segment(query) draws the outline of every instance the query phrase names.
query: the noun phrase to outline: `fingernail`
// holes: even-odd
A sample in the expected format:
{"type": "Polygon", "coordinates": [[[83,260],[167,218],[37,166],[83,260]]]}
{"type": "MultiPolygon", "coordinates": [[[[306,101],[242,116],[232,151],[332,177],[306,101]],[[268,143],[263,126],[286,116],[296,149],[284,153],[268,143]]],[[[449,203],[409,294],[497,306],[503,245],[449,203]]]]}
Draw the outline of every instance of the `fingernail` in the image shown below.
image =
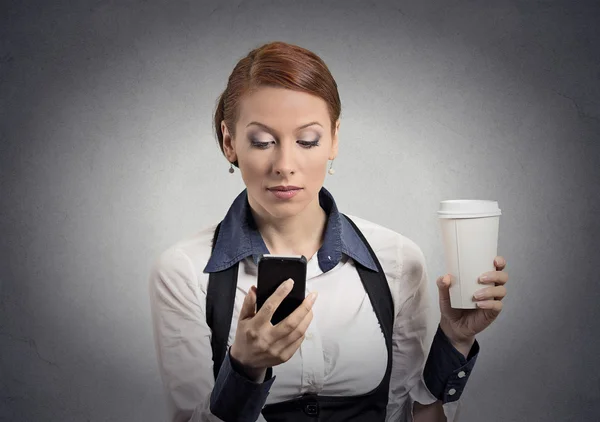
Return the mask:
{"type": "Polygon", "coordinates": [[[474,293],[474,297],[477,299],[480,299],[485,296],[486,289],[482,289],[484,290],[480,290],[474,293]]]}
{"type": "Polygon", "coordinates": [[[317,297],[318,293],[316,292],[312,292],[309,296],[309,301],[311,305],[314,304],[315,301],[317,297]]]}
{"type": "Polygon", "coordinates": [[[490,279],[489,276],[482,276],[478,279],[483,282],[490,280],[488,279],[490,279]]]}
{"type": "Polygon", "coordinates": [[[294,283],[293,279],[289,278],[289,280],[288,278],[284,284],[285,289],[291,289],[293,287],[294,283]]]}

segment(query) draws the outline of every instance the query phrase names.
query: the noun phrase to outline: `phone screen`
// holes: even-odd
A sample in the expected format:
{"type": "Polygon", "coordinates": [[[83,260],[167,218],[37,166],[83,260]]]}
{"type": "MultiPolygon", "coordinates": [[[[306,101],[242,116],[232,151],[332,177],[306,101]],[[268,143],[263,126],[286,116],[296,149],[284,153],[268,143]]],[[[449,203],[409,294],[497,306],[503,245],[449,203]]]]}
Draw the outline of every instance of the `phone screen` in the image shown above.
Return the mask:
{"type": "Polygon", "coordinates": [[[261,308],[265,301],[273,294],[280,284],[289,278],[294,279],[294,285],[291,292],[285,297],[274,313],[271,319],[271,323],[275,325],[284,319],[296,309],[305,299],[307,259],[303,256],[262,255],[258,263],[257,298],[257,311],[261,308]]]}

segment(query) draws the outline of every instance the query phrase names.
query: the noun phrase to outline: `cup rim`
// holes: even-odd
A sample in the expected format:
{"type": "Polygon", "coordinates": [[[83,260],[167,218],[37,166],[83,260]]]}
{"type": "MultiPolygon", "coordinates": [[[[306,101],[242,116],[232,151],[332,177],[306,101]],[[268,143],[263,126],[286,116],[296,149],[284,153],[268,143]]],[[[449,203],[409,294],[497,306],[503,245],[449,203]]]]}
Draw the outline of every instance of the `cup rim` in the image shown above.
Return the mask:
{"type": "Polygon", "coordinates": [[[445,218],[449,219],[454,218],[477,218],[494,217],[498,217],[502,215],[500,209],[496,212],[487,212],[477,213],[467,212],[463,213],[457,212],[448,212],[438,211],[437,213],[439,218],[445,218]]]}
{"type": "Polygon", "coordinates": [[[495,200],[473,199],[454,199],[452,200],[443,200],[439,202],[444,203],[464,203],[483,202],[491,203],[495,203],[499,202],[495,200]]]}

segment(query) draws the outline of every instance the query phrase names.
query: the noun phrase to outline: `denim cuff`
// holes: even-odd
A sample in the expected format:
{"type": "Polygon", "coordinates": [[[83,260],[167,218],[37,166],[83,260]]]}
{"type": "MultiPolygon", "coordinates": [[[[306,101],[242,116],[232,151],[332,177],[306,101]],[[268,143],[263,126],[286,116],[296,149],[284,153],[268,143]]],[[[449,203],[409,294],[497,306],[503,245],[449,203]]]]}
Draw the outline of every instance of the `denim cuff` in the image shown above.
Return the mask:
{"type": "Polygon", "coordinates": [[[210,410],[212,414],[227,422],[231,421],[240,422],[255,422],[258,418],[266,401],[271,387],[276,377],[272,377],[272,368],[268,368],[265,379],[262,383],[258,383],[251,380],[244,374],[237,371],[228,350],[228,351],[220,369],[210,399],[210,410]]]}
{"type": "Polygon", "coordinates": [[[427,387],[434,396],[444,404],[455,401],[459,399],[473,370],[480,349],[479,344],[476,339],[468,354],[467,358],[453,346],[438,323],[437,330],[432,343],[431,348],[424,370],[424,380],[427,387]]]}

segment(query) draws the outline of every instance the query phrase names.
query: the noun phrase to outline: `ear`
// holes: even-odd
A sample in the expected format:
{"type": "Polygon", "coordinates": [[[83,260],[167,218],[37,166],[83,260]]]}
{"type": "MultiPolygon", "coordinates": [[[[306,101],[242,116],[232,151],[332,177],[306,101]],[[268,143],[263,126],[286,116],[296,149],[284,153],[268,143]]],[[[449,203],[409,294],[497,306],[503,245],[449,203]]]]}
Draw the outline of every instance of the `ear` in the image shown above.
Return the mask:
{"type": "Polygon", "coordinates": [[[336,122],[335,130],[334,134],[332,138],[331,150],[330,151],[329,159],[332,160],[336,158],[338,153],[338,147],[339,135],[338,137],[340,123],[340,119],[339,118],[336,122]]]}
{"type": "Polygon", "coordinates": [[[235,142],[230,133],[224,120],[221,123],[221,129],[223,136],[223,147],[224,153],[229,162],[232,163],[237,160],[237,155],[235,151],[235,142]]]}

